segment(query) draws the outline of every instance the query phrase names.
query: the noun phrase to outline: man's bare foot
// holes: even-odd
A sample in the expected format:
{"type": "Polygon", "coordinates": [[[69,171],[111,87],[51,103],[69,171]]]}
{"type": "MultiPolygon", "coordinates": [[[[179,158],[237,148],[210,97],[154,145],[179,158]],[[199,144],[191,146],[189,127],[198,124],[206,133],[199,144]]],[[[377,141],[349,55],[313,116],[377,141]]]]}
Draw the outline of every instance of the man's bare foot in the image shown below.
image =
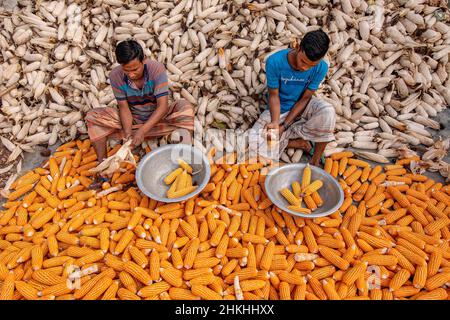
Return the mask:
{"type": "Polygon", "coordinates": [[[301,138],[297,138],[299,139],[295,139],[289,140],[288,145],[287,147],[290,148],[300,149],[305,151],[309,153],[312,148],[312,145],[307,141],[301,138]]]}

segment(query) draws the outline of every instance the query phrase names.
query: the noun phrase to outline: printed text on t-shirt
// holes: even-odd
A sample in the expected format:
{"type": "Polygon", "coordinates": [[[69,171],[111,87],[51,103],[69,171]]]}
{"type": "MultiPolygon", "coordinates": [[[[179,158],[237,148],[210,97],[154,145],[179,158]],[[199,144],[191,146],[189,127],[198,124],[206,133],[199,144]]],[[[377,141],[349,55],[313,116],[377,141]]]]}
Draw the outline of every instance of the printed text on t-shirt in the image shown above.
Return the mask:
{"type": "Polygon", "coordinates": [[[281,77],[281,81],[285,83],[283,84],[287,84],[289,82],[305,82],[305,79],[299,78],[294,78],[292,75],[291,78],[286,78],[282,76],[281,77]]]}

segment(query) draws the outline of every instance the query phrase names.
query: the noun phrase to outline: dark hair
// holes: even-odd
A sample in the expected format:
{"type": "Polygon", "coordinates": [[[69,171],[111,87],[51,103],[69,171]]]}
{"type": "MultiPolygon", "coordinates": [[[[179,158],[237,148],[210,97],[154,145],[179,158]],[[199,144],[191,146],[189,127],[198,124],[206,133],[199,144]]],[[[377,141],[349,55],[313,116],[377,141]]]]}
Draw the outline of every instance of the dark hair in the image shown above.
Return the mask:
{"type": "Polygon", "coordinates": [[[117,62],[121,64],[126,64],[131,61],[135,59],[137,59],[142,62],[144,58],[144,55],[143,50],[141,46],[137,41],[133,40],[126,40],[121,42],[116,46],[115,52],[117,61],[117,62]]]}
{"type": "Polygon", "coordinates": [[[328,36],[323,30],[319,29],[320,30],[311,31],[305,34],[300,43],[300,48],[306,55],[311,61],[315,61],[319,60],[324,57],[328,50],[330,42],[330,40],[328,36]]]}

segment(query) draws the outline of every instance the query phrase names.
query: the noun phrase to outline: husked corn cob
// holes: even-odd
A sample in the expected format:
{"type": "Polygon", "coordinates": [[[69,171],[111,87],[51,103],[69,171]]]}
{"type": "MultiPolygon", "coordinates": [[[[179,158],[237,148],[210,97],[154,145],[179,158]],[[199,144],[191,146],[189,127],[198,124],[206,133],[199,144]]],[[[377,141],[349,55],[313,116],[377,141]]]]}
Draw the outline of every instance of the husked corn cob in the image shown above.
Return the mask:
{"type": "Polygon", "coordinates": [[[291,205],[296,206],[300,206],[300,202],[299,198],[295,197],[295,196],[288,188],[284,188],[280,190],[280,192],[282,195],[291,205]]]}
{"type": "Polygon", "coordinates": [[[302,193],[305,195],[309,195],[316,191],[317,191],[323,186],[323,182],[320,180],[316,180],[311,183],[304,189],[302,189],[302,193]]]}
{"type": "Polygon", "coordinates": [[[192,293],[197,296],[203,299],[208,300],[222,300],[222,295],[221,295],[207,287],[202,285],[193,285],[191,289],[192,293]]]}

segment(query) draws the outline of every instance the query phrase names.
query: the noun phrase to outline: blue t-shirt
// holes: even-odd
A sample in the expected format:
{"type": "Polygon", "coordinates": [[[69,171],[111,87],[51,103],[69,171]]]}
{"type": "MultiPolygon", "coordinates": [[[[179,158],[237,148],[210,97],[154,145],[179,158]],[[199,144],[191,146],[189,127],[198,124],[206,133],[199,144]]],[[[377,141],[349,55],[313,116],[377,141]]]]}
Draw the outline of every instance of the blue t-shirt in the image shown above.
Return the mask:
{"type": "Polygon", "coordinates": [[[270,55],[266,62],[266,72],[267,84],[269,89],[279,89],[279,93],[281,109],[281,114],[290,111],[306,89],[313,90],[317,90],[320,84],[325,77],[328,70],[328,65],[323,59],[315,66],[305,71],[298,71],[293,69],[288,62],[288,54],[291,49],[285,49],[270,55]]]}

